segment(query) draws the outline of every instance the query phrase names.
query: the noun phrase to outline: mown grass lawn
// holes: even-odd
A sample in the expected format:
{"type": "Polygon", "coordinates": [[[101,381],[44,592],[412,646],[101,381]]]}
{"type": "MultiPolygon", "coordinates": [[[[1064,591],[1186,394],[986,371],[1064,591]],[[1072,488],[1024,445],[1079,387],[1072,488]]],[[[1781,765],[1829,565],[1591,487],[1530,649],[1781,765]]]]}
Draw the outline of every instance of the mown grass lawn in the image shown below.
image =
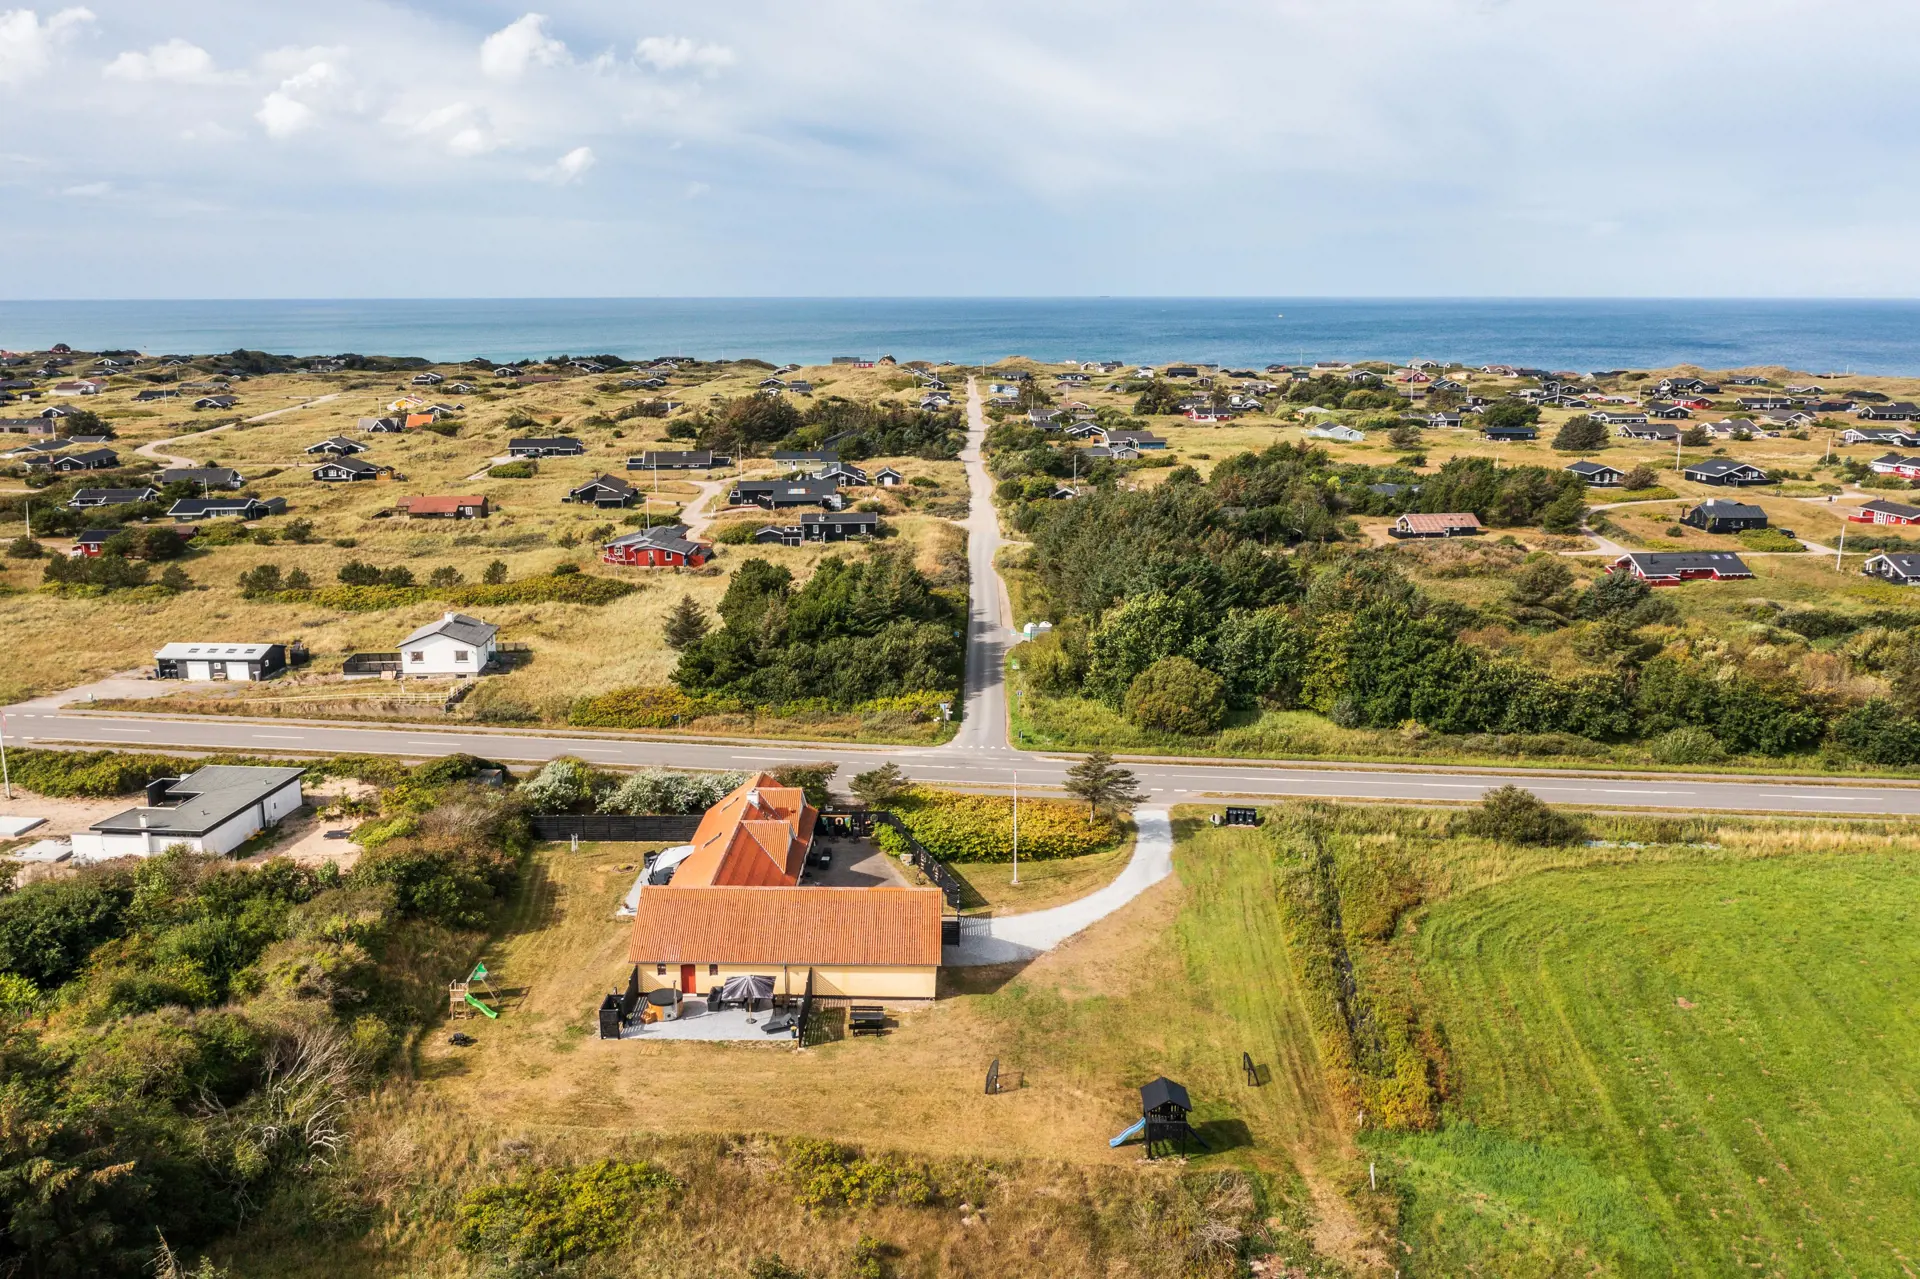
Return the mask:
{"type": "Polygon", "coordinates": [[[1381,1155],[1399,1167],[1414,1274],[1618,1273],[1911,1275],[1920,1246],[1920,958],[1911,930],[1920,913],[1920,866],[1900,853],[1786,857],[1759,861],[1629,866],[1534,875],[1436,905],[1411,939],[1421,984],[1449,1042],[1457,1124],[1439,1134],[1378,1140],[1381,1155]]]}

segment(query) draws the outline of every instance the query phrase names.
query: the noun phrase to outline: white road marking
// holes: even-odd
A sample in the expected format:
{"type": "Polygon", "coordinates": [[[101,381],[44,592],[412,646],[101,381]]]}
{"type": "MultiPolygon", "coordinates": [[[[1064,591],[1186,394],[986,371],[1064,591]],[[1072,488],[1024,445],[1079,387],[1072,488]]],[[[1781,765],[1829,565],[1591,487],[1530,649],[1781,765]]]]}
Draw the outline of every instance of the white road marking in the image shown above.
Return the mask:
{"type": "Polygon", "coordinates": [[[300,736],[276,735],[260,734],[256,733],[251,735],[253,738],[263,740],[280,740],[301,741],[306,739],[300,736]]]}

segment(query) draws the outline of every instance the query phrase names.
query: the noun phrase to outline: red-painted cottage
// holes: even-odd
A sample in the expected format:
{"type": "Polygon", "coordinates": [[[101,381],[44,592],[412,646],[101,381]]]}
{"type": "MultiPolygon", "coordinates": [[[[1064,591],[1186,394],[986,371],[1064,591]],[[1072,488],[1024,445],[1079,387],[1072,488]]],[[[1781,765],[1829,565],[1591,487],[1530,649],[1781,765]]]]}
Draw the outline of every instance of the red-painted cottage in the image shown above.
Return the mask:
{"type": "Polygon", "coordinates": [[[1873,524],[1913,525],[1920,522],[1920,507],[1891,501],[1886,499],[1876,499],[1866,503],[1856,512],[1847,517],[1850,521],[1873,524]]]}
{"type": "Polygon", "coordinates": [[[689,540],[687,526],[681,524],[659,526],[625,535],[606,544],[603,549],[602,562],[618,565],[650,567],[698,567],[705,564],[713,552],[712,544],[689,540]]]}

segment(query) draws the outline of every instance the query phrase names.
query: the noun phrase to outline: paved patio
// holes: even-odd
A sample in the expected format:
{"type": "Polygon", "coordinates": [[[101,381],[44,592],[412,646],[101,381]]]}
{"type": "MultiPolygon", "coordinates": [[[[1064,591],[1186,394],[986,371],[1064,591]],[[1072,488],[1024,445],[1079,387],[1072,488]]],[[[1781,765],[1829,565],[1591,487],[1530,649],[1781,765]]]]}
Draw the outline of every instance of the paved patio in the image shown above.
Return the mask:
{"type": "Polygon", "coordinates": [[[909,883],[895,860],[879,849],[871,840],[863,838],[842,838],[816,841],[816,850],[831,851],[831,865],[824,869],[808,869],[801,878],[801,884],[831,887],[864,887],[905,886],[909,883]]]}
{"type": "Polygon", "coordinates": [[[682,1005],[683,1015],[674,1020],[643,1025],[637,1024],[624,1028],[621,1038],[663,1041],[747,1041],[789,1044],[793,1041],[789,1033],[767,1034],[763,1028],[768,1019],[774,1015],[774,1009],[765,1009],[751,1013],[741,1009],[729,1009],[709,1013],[704,997],[688,997],[682,1005]]]}

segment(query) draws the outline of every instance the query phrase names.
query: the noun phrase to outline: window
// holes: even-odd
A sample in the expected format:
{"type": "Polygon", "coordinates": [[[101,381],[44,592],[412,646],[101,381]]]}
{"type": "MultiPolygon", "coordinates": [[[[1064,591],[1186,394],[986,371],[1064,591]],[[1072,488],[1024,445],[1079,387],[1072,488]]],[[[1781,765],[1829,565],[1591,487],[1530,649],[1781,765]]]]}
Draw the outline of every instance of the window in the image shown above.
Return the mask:
{"type": "Polygon", "coordinates": [[[424,654],[423,650],[413,650],[409,652],[408,657],[411,662],[418,663],[424,661],[424,654]]]}
{"type": "Polygon", "coordinates": [[[665,976],[667,969],[665,963],[656,963],[656,976],[665,976]]]}
{"type": "Polygon", "coordinates": [[[469,650],[461,649],[457,649],[454,655],[456,663],[464,663],[469,661],[471,655],[469,650]]]}
{"type": "Polygon", "coordinates": [[[719,968],[717,963],[709,963],[709,976],[717,976],[719,968]]]}

